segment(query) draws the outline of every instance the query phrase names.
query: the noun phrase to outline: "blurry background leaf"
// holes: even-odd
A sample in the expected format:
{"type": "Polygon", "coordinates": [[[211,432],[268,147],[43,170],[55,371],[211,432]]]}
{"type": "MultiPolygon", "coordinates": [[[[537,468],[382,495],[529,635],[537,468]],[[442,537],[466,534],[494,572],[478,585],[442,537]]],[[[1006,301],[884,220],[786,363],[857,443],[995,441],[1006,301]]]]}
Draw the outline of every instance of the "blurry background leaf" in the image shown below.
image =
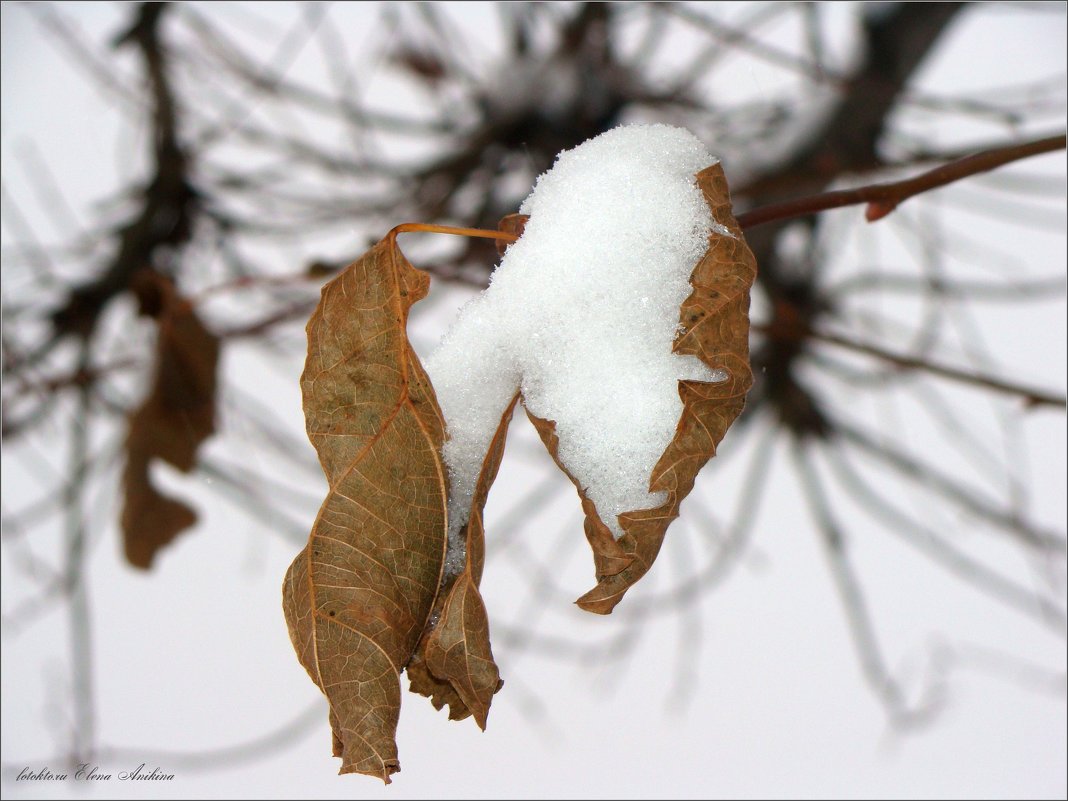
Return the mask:
{"type": "Polygon", "coordinates": [[[145,272],[139,275],[138,291],[144,313],[156,319],[158,329],[155,372],[152,387],[142,406],[131,413],[125,446],[126,460],[123,482],[124,507],[122,521],[126,559],[137,568],[149,569],[158,550],[196,522],[196,514],[187,505],[161,494],[152,483],[149,471],[152,460],[157,458],[187,474],[194,468],[199,446],[215,432],[216,378],[219,348],[218,339],[205,328],[186,299],[179,296],[171,283],[157,274],[145,272]]]}

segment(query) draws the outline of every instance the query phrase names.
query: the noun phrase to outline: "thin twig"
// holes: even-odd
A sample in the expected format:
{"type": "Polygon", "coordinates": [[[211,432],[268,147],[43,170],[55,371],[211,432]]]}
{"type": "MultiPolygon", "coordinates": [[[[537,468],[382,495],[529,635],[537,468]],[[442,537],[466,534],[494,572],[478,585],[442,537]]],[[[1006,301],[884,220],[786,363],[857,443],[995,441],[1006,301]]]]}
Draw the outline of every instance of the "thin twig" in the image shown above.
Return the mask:
{"type": "MultiPolygon", "coordinates": [[[[233,769],[237,766],[262,761],[290,748],[314,729],[326,716],[326,709],[320,700],[316,701],[286,723],[274,730],[245,742],[193,751],[171,750],[142,747],[102,746],[95,755],[97,761],[102,763],[113,762],[129,763],[135,765],[139,762],[152,762],[189,772],[233,769]]],[[[4,762],[3,769],[5,776],[18,772],[27,764],[34,765],[55,763],[54,759],[44,758],[15,762],[4,762]]]]}
{"type": "MultiPolygon", "coordinates": [[[[70,644],[71,698],[73,709],[73,723],[69,758],[73,765],[92,760],[95,746],[95,710],[92,672],[93,662],[86,551],[87,537],[84,512],[85,490],[89,472],[89,424],[91,412],[91,386],[84,384],[79,387],[78,408],[71,422],[70,481],[64,505],[66,509],[66,540],[64,574],[65,589],[69,599],[68,611],[70,644]]],[[[85,371],[89,369],[90,347],[86,340],[80,344],[79,371],[85,371]]]]}
{"type": "Polygon", "coordinates": [[[939,532],[904,512],[872,487],[847,458],[847,448],[826,448],[824,452],[828,464],[837,477],[840,485],[867,512],[871,519],[891,534],[926,555],[935,564],[993,600],[1017,611],[1048,628],[1062,638],[1067,636],[1064,631],[1066,612],[1051,599],[1035,592],[964,552],[951,542],[943,538],[939,532]]]}
{"type": "Polygon", "coordinates": [[[893,722],[899,725],[927,722],[938,709],[938,683],[929,684],[925,700],[914,706],[909,703],[901,686],[889,670],[877,638],[875,627],[861,581],[850,558],[846,533],[840,527],[832,512],[832,506],[805,445],[795,439],[793,454],[809,506],[818,529],[847,618],[864,677],[892,717],[893,722]]]}
{"type": "Polygon", "coordinates": [[[1009,533],[1021,543],[1039,552],[1064,554],[1068,547],[1062,534],[1039,528],[1010,510],[999,508],[989,500],[975,493],[951,475],[885,442],[877,442],[864,431],[838,419],[835,423],[835,432],[862,451],[893,470],[906,479],[936,491],[948,501],[1009,533]]]}
{"type": "Polygon", "coordinates": [[[1068,400],[1065,396],[990,376],[937,363],[925,358],[896,353],[870,343],[862,343],[839,335],[808,330],[807,335],[809,339],[839,346],[892,363],[902,368],[921,370],[931,374],[1001,393],[1022,397],[1028,407],[1049,406],[1063,409],[1068,405],[1068,400]]]}
{"type": "Polygon", "coordinates": [[[864,203],[868,204],[865,214],[867,221],[873,222],[889,214],[901,203],[914,196],[1028,157],[1066,149],[1066,135],[1058,135],[981,152],[940,166],[909,179],[828,192],[757,208],[738,215],[737,220],[742,229],[749,229],[766,223],[810,215],[822,211],[864,203]]]}
{"type": "Polygon", "coordinates": [[[811,340],[834,345],[883,360],[904,369],[918,370],[985,389],[1022,398],[1028,407],[1049,406],[1059,408],[1068,408],[1068,398],[1048,391],[1004,380],[999,378],[941,364],[925,358],[892,352],[872,343],[859,342],[847,337],[826,332],[815,331],[800,323],[786,324],[752,324],[752,330],[764,333],[773,339],[791,341],[811,340]]]}
{"type": "Polygon", "coordinates": [[[394,238],[397,234],[414,232],[447,234],[475,238],[482,238],[508,242],[513,242],[519,239],[517,235],[510,232],[443,225],[415,223],[407,223],[396,226],[387,234],[387,238],[394,238]]]}

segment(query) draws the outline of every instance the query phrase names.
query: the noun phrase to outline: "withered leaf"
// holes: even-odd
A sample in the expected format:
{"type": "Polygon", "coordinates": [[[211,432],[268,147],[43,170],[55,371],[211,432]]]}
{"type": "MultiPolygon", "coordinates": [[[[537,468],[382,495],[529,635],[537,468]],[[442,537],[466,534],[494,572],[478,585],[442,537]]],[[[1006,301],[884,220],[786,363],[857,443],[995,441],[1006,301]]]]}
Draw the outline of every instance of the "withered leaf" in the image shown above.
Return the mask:
{"type": "Polygon", "coordinates": [[[125,447],[126,461],[123,477],[124,506],[121,519],[126,559],[137,568],[148,569],[158,551],[196,521],[196,513],[185,504],[160,493],[151,482],[149,471],[152,459],[159,458],[186,473],[194,467],[199,446],[214,432],[216,393],[216,374],[219,350],[219,340],[203,326],[189,302],[181,297],[169,280],[154,273],[144,273],[137,286],[143,310],[157,318],[158,325],[154,377],[151,389],[144,403],[130,415],[125,447]]]}
{"type": "Polygon", "coordinates": [[[503,686],[497,666],[493,660],[489,637],[488,617],[479,590],[485,555],[483,511],[490,488],[496,476],[503,455],[507,431],[518,396],[516,395],[503,415],[482,465],[473,497],[468,522],[460,534],[466,541],[464,570],[457,576],[447,578],[430,619],[436,623],[424,636],[408,669],[411,691],[430,697],[437,710],[447,703],[450,707],[450,719],[459,720],[473,714],[480,728],[485,729],[492,696],[503,686]]]}
{"type": "Polygon", "coordinates": [[[466,568],[457,576],[443,578],[447,538],[447,485],[441,453],[446,428],[430,382],[406,336],[409,307],[427,294],[429,278],[407,261],[390,235],[324,287],[321,302],[308,324],[309,351],[302,382],[307,429],[328,479],[329,491],[305,547],[288,569],[283,588],[283,605],[293,645],[302,664],[329,700],[335,755],[342,758],[341,773],[358,772],[378,776],[386,782],[400,769],[395,739],[400,703],[399,673],[407,667],[414,686],[424,687],[438,707],[449,701],[455,718],[472,713],[484,727],[490,698],[500,684],[490,649],[487,618],[478,590],[483,558],[481,508],[500,461],[506,420],[502,425],[480,480],[481,500],[467,530],[466,568]]]}
{"type": "MultiPolygon", "coordinates": [[[[516,397],[502,417],[480,471],[467,523],[459,533],[465,549],[462,570],[447,570],[447,486],[441,452],[446,430],[432,387],[405,335],[409,308],[427,293],[428,277],[406,261],[390,235],[324,288],[321,301],[308,326],[309,354],[302,380],[307,427],[330,488],[306,546],[288,569],[283,589],[283,603],[292,641],[302,664],[329,700],[335,755],[342,757],[341,773],[362,772],[389,780],[399,768],[395,738],[400,706],[399,673],[407,669],[412,691],[428,696],[436,708],[450,706],[450,719],[472,716],[484,729],[492,697],[502,684],[490,647],[488,617],[479,590],[485,555],[482,510],[501,460],[516,397]]],[[[695,477],[741,409],[751,381],[748,359],[748,293],[755,275],[755,262],[732,215],[722,170],[716,165],[697,177],[716,220],[733,234],[712,234],[708,250],[691,275],[692,292],[681,308],[682,327],[673,348],[730,373],[723,383],[678,382],[683,409],[674,437],[650,476],[650,490],[668,493],[663,506],[619,515],[624,536],[617,542],[584,495],[587,537],[594,552],[598,585],[578,602],[591,611],[607,613],[650,566],[695,477]]],[[[557,444],[554,423],[531,417],[555,459],[557,444]]],[[[521,233],[525,218],[516,214],[501,222],[504,230],[521,233]]]]}
{"type": "MultiPolygon", "coordinates": [[[[731,211],[729,191],[721,166],[715,163],[698,174],[696,179],[716,222],[728,229],[730,235],[712,231],[707,251],[691,273],[692,292],[680,308],[680,330],[673,347],[675,353],[696,356],[710,368],[727,370],[728,380],[717,383],[679,381],[683,409],[673,439],[653,469],[649,484],[649,492],[667,492],[667,498],[660,507],[627,512],[618,516],[624,534],[617,542],[577,482],[585,517],[585,533],[593,551],[597,585],[575,602],[583,609],[600,614],[609,614],[628,589],[646,573],[659,553],[668,525],[678,516],[680,504],[692,488],[698,471],[714,454],[726,431],[741,411],[753,378],[749,364],[749,294],[756,275],[756,262],[731,211]]],[[[546,446],[559,465],[554,422],[536,418],[527,411],[546,446]]]]}
{"type": "Polygon", "coordinates": [[[408,661],[423,630],[440,582],[446,543],[446,483],[439,455],[445,428],[428,380],[408,341],[405,328],[410,305],[426,295],[429,278],[409,264],[389,236],[323,288],[321,302],[307,325],[309,352],[301,381],[308,435],[316,448],[330,487],[306,546],[290,567],[284,583],[284,609],[297,656],[329,701],[335,754],[342,758],[341,773],[358,772],[379,776],[385,781],[399,769],[395,737],[400,701],[399,673],[408,661]]]}

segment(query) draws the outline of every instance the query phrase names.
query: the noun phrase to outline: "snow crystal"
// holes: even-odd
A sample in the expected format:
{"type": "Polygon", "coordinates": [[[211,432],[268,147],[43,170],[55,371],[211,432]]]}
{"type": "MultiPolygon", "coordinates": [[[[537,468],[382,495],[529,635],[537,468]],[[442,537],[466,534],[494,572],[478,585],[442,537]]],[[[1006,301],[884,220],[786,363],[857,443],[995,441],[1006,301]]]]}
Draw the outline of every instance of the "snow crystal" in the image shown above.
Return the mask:
{"type": "Polygon", "coordinates": [[[481,464],[503,412],[518,388],[533,415],[556,422],[560,460],[583,487],[616,538],[623,534],[615,516],[623,512],[660,505],[665,493],[649,493],[650,473],[673,436],[682,408],[676,384],[679,379],[718,381],[727,376],[704,366],[696,357],[672,354],[681,303],[690,293],[689,274],[706,249],[713,221],[693,175],[716,161],[689,131],[664,125],[620,126],[559,155],[552,169],[541,176],[520,210],[529,216],[523,236],[508,249],[487,290],[467,304],[426,364],[447,424],[448,437],[443,454],[451,481],[449,572],[459,571],[464,549],[457,536],[467,517],[481,464]]]}

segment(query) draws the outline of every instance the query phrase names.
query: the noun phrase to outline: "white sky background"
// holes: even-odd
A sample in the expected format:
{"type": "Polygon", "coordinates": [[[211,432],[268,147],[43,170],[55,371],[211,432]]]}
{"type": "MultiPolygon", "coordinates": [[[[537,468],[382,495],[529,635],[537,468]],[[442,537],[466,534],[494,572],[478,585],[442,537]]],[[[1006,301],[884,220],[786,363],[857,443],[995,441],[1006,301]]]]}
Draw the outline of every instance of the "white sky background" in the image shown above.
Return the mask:
{"type": "MultiPolygon", "coordinates": [[[[469,720],[455,724],[405,687],[398,738],[402,771],[388,789],[367,776],[337,777],[324,703],[293,655],[281,613],[279,583],[298,546],[216,498],[197,478],[161,475],[161,482],[201,509],[201,523],[165,550],[151,573],[134,572],[122,562],[113,503],[97,492],[90,566],[99,742],[126,752],[100,765],[115,772],[146,762],[178,775],[174,782],[146,787],[110,782],[94,795],[181,797],[753,797],[806,796],[929,797],[1064,797],[1066,793],[1065,641],[961,586],[886,536],[856,525],[856,554],[889,663],[914,696],[922,694],[932,644],[996,648],[1049,671],[1048,690],[972,664],[948,671],[944,707],[933,723],[911,732],[896,731],[861,676],[842,610],[785,451],[777,453],[770,489],[743,558],[697,606],[650,619],[625,660],[562,660],[509,647],[509,626],[532,617],[539,630],[598,643],[623,630],[617,622],[586,615],[568,603],[593,585],[575,494],[561,475],[520,537],[495,522],[547,474],[547,461],[525,420],[514,420],[508,453],[486,511],[490,554],[483,587],[505,688],[496,696],[485,734],[469,720]],[[292,745],[219,770],[200,770],[176,754],[219,751],[273,732],[318,703],[317,721],[292,745]],[[549,595],[550,606],[532,608],[528,599],[536,585],[507,556],[531,548],[563,590],[549,595]]],[[[57,53],[25,7],[3,3],[3,184],[48,243],[68,236],[38,204],[21,162],[31,141],[83,224],[95,220],[96,202],[144,170],[145,133],[126,127],[57,53]]],[[[3,569],[2,761],[4,797],[62,797],[74,788],[12,782],[7,767],[23,763],[37,770],[63,748],[69,715],[65,617],[61,607],[21,628],[7,618],[28,590],[5,551],[3,569]]],[[[1030,76],[1063,73],[1066,47],[1063,15],[983,8],[968,15],[920,75],[932,92],[1010,86],[1030,76]]],[[[988,347],[1024,381],[1064,393],[1065,340],[1064,297],[1050,304],[984,307],[979,323],[988,347]]],[[[1002,224],[993,217],[959,211],[973,186],[901,208],[899,215],[937,214],[984,249],[1013,254],[1036,275],[1053,275],[1065,264],[1064,235],[1002,224]]],[[[1034,518],[1061,530],[1065,521],[1065,425],[1063,412],[1038,410],[1024,417],[1034,518]]],[[[300,430],[299,359],[270,365],[251,347],[236,344],[224,353],[222,370],[262,376],[261,399],[300,430]]],[[[62,429],[30,445],[41,453],[37,461],[3,455],[4,512],[43,492],[64,462],[62,429]]],[[[671,530],[659,562],[623,603],[670,590],[674,578],[715,556],[686,521],[692,500],[671,530]]],[[[893,264],[902,252],[888,221],[856,230],[853,209],[840,212],[843,252],[831,270],[893,264]]],[[[693,493],[723,521],[734,508],[748,459],[730,452],[733,431],[693,493]]],[[[947,144],[1004,139],[1004,130],[963,118],[952,123],[917,113],[908,126],[947,144]]],[[[412,324],[416,345],[428,348],[466,293],[448,288],[412,324]]],[[[116,32],[129,8],[91,5],[61,8],[99,42],[116,32]]],[[[366,48],[375,4],[339,7],[354,53],[366,48]]],[[[490,9],[473,3],[447,9],[474,41],[492,34],[490,9]]],[[[736,77],[739,96],[773,90],[774,73],[749,64],[736,77]]],[[[969,420],[992,417],[983,395],[948,388],[969,420]]],[[[233,443],[250,434],[229,429],[224,412],[220,436],[204,449],[217,458],[233,458],[233,443]]],[[[1064,153],[1022,163],[1019,173],[1064,175],[1064,153]]],[[[310,254],[345,252],[357,232],[327,243],[306,242],[310,254]]],[[[291,252],[268,254],[280,272],[291,272],[303,259],[291,252]]],[[[5,301],[17,296],[19,278],[4,265],[5,301]]],[[[931,525],[960,528],[962,522],[931,508],[931,525]]],[[[286,21],[294,11],[280,3],[256,11],[286,21]]],[[[398,102],[369,77],[368,99],[398,102]]],[[[961,276],[978,260],[963,253],[949,267],[961,276]]],[[[948,469],[967,469],[958,454],[938,454],[948,469]]],[[[265,453],[259,468],[281,471],[285,463],[265,453]]],[[[899,435],[915,445],[928,432],[906,428],[899,435]]],[[[115,312],[115,325],[133,318],[128,306],[115,312]]],[[[905,403],[886,412],[911,422],[905,403]]],[[[269,34],[247,24],[249,40],[269,34]]],[[[17,240],[5,223],[4,247],[17,240]]],[[[317,69],[301,59],[292,72],[317,69]]]]}

